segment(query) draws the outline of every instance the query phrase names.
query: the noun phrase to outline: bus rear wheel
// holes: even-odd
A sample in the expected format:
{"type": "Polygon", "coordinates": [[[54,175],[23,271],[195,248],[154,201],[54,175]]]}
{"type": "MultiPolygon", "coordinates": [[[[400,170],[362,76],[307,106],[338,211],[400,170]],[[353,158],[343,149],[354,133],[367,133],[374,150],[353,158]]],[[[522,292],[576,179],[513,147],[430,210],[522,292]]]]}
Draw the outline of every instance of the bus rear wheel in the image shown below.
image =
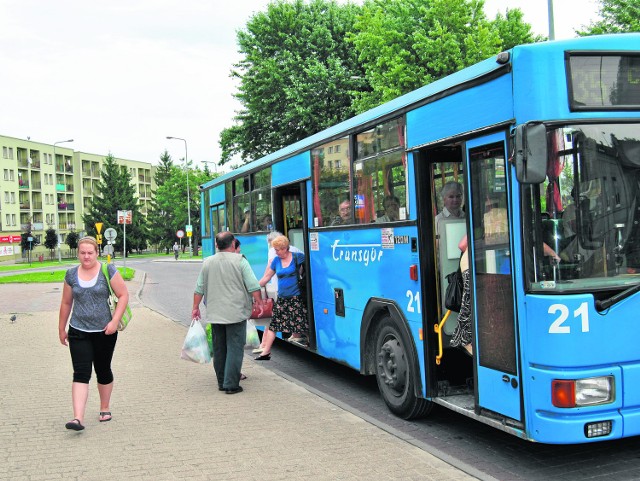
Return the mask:
{"type": "Polygon", "coordinates": [[[426,415],[432,409],[432,402],[416,396],[415,391],[414,367],[408,355],[407,348],[408,344],[404,339],[392,318],[386,317],[379,325],[375,338],[376,368],[376,377],[378,386],[384,400],[391,412],[404,419],[411,419],[426,415]]]}

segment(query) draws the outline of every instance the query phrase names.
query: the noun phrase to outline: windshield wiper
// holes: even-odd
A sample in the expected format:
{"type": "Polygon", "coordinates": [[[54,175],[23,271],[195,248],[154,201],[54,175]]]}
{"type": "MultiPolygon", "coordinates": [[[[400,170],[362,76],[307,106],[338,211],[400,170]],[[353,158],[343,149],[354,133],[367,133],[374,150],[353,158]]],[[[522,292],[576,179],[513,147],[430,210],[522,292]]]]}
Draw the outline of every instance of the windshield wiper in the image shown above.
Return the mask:
{"type": "Polygon", "coordinates": [[[612,305],[640,291],[640,284],[639,284],[614,295],[607,299],[603,300],[596,300],[595,306],[598,311],[602,311],[608,309],[612,305]]]}

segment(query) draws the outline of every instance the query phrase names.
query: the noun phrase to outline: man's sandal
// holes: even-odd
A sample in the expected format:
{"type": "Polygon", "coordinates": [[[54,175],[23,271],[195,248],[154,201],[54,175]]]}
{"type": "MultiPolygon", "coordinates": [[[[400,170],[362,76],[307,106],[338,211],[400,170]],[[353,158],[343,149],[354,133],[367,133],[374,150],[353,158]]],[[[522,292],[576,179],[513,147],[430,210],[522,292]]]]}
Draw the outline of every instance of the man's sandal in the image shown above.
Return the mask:
{"type": "Polygon", "coordinates": [[[99,415],[99,422],[107,422],[111,420],[112,419],[111,412],[100,412],[99,415]]]}

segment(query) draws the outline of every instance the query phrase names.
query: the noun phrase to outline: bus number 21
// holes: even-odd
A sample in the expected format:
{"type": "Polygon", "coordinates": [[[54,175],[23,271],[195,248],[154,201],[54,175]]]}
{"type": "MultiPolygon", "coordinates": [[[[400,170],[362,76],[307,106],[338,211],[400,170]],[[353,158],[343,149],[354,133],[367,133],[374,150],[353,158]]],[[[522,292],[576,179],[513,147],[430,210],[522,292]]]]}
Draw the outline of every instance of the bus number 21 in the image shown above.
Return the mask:
{"type": "Polygon", "coordinates": [[[413,293],[411,290],[407,290],[406,295],[409,299],[407,307],[407,311],[411,313],[416,312],[420,314],[421,312],[420,293],[418,292],[413,293]],[[415,303],[415,308],[414,306],[415,303]]]}
{"type": "MultiPolygon", "coordinates": [[[[570,312],[568,307],[563,304],[554,304],[549,307],[548,312],[550,314],[558,314],[557,318],[551,325],[548,332],[551,334],[570,334],[571,330],[570,325],[563,325],[569,317],[570,312]]],[[[587,302],[583,302],[577,309],[573,311],[573,315],[574,319],[581,318],[581,327],[582,332],[589,332],[588,306],[587,302]]]]}

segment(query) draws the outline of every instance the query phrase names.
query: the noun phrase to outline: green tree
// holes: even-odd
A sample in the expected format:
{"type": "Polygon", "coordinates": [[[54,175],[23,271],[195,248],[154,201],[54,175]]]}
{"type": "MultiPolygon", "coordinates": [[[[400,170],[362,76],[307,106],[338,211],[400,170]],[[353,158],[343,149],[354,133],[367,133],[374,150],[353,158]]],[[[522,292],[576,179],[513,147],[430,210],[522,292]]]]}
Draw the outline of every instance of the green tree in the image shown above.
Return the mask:
{"type": "Polygon", "coordinates": [[[75,230],[71,230],[67,235],[65,241],[66,243],[69,247],[72,252],[76,252],[74,251],[78,248],[79,235],[75,230]]]}
{"type": "Polygon", "coordinates": [[[522,13],[518,9],[507,11],[506,18],[500,15],[492,22],[485,17],[483,0],[368,0],[364,3],[363,11],[355,25],[355,32],[351,37],[366,72],[367,80],[373,91],[356,93],[354,103],[357,111],[362,112],[474,64],[515,45],[534,41],[530,26],[522,21],[522,13]]]}
{"type": "MultiPolygon", "coordinates": [[[[180,209],[177,204],[182,202],[181,197],[186,198],[186,190],[184,185],[178,186],[178,182],[173,178],[180,175],[180,170],[177,166],[172,166],[170,175],[162,184],[158,186],[154,194],[150,222],[153,234],[154,242],[167,253],[175,238],[175,233],[180,225],[186,224],[186,220],[183,223],[183,217],[186,217],[186,210],[180,209]],[[182,216],[181,212],[185,212],[185,216],[182,216]]],[[[186,209],[186,199],[183,207],[186,209]]]]}
{"type": "Polygon", "coordinates": [[[22,252],[26,252],[30,251],[38,245],[39,243],[37,239],[32,232],[32,223],[31,216],[25,226],[24,231],[21,235],[20,245],[22,252]],[[30,236],[32,239],[31,243],[29,240],[30,236]]]}
{"type": "Polygon", "coordinates": [[[189,172],[189,183],[191,187],[190,195],[191,209],[191,219],[193,227],[193,232],[192,245],[194,249],[194,255],[198,254],[199,247],[201,244],[201,230],[202,226],[201,221],[201,199],[199,186],[207,182],[213,178],[217,177],[217,174],[212,174],[202,170],[196,169],[189,172]]]}
{"type": "MultiPolygon", "coordinates": [[[[201,170],[189,168],[189,211],[187,204],[187,171],[174,166],[171,171],[171,176],[156,190],[154,202],[158,212],[164,213],[163,223],[166,234],[165,238],[160,241],[160,245],[167,250],[177,240],[176,233],[179,229],[184,231],[189,221],[189,212],[191,217],[192,233],[192,245],[194,249],[194,254],[197,254],[197,247],[200,243],[200,231],[201,227],[200,216],[200,194],[198,186],[210,180],[210,176],[201,170]]],[[[185,237],[182,241],[182,245],[189,244],[185,237]]]]}
{"type": "Polygon", "coordinates": [[[154,174],[154,178],[156,189],[153,193],[151,204],[148,216],[149,234],[149,239],[151,243],[168,253],[175,235],[172,219],[173,213],[164,209],[169,207],[158,202],[158,191],[172,176],[177,167],[173,165],[173,160],[166,149],[160,156],[160,162],[154,174]]]}
{"type": "Polygon", "coordinates": [[[640,2],[637,0],[600,0],[599,19],[593,22],[584,29],[576,32],[580,36],[596,35],[614,33],[640,32],[640,2]]]}
{"type": "Polygon", "coordinates": [[[102,165],[101,178],[97,183],[97,193],[83,216],[83,220],[87,232],[91,235],[96,235],[95,222],[103,222],[102,234],[109,226],[117,230],[118,234],[113,246],[116,251],[123,251],[123,225],[117,224],[117,211],[122,210],[132,210],[132,224],[127,225],[127,254],[133,250],[140,250],[146,248],[149,236],[145,218],[140,212],[130,172],[126,167],[117,164],[113,156],[110,152],[102,165]]]}
{"type": "Polygon", "coordinates": [[[497,32],[501,42],[500,51],[508,50],[518,45],[539,42],[547,40],[547,37],[539,35],[534,35],[531,29],[531,25],[525,22],[523,12],[519,9],[507,9],[504,16],[500,13],[497,14],[495,19],[491,22],[494,28],[497,32]]]}
{"type": "Polygon", "coordinates": [[[50,258],[53,259],[54,255],[54,251],[58,244],[58,233],[54,228],[50,227],[45,232],[45,236],[44,245],[50,252],[50,258]]]}
{"type": "Polygon", "coordinates": [[[219,140],[222,151],[221,165],[227,163],[236,155],[247,161],[260,157],[352,116],[351,92],[365,88],[364,71],[358,61],[356,52],[347,40],[361,7],[352,4],[340,5],[331,0],[312,0],[306,5],[303,0],[293,0],[289,2],[280,1],[269,4],[266,12],[256,13],[248,22],[245,28],[237,33],[237,43],[242,59],[230,73],[241,82],[236,97],[243,107],[235,116],[235,125],[223,130],[219,140]]]}

